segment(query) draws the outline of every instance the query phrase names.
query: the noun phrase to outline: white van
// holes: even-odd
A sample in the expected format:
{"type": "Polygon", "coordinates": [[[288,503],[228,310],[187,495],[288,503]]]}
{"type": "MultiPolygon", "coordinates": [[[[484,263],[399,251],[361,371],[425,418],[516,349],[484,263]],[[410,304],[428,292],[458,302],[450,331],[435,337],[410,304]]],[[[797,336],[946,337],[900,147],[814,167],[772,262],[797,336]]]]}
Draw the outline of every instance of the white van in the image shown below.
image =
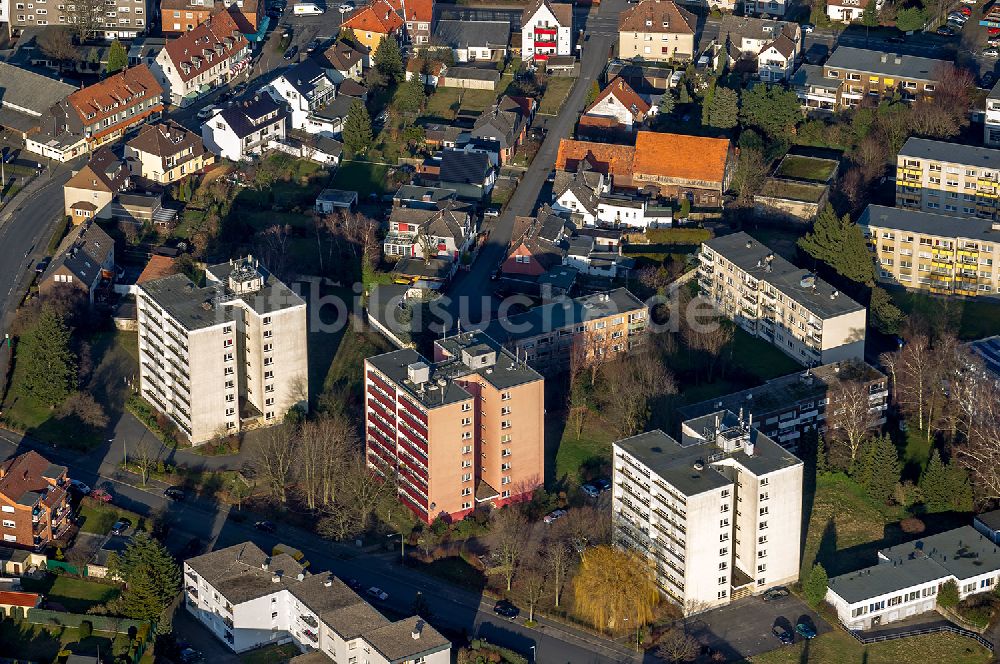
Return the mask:
{"type": "Polygon", "coordinates": [[[320,15],[324,13],[324,9],[313,3],[299,3],[294,6],[293,11],[294,15],[320,15]]]}

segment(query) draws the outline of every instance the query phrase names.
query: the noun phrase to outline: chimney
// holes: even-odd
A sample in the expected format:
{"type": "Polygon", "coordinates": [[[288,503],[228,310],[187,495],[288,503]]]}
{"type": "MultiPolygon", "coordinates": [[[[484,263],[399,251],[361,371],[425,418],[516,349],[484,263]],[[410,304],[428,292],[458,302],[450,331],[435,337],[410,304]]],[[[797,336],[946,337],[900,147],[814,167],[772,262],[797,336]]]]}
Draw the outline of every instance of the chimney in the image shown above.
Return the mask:
{"type": "Polygon", "coordinates": [[[304,580],[305,576],[301,571],[300,573],[298,573],[296,577],[297,581],[301,581],[300,582],[304,580]]]}
{"type": "Polygon", "coordinates": [[[271,578],[272,583],[276,584],[280,582],[280,575],[277,574],[273,574],[271,578]]]}
{"type": "Polygon", "coordinates": [[[880,59],[882,63],[886,63],[888,60],[888,54],[886,53],[882,53],[880,57],[880,59]]]}
{"type": "Polygon", "coordinates": [[[418,640],[421,638],[421,634],[423,627],[423,620],[417,620],[414,626],[411,630],[411,638],[414,640],[418,640]]]}
{"type": "Polygon", "coordinates": [[[900,65],[902,61],[902,56],[898,54],[894,56],[894,62],[896,65],[900,65]]]}

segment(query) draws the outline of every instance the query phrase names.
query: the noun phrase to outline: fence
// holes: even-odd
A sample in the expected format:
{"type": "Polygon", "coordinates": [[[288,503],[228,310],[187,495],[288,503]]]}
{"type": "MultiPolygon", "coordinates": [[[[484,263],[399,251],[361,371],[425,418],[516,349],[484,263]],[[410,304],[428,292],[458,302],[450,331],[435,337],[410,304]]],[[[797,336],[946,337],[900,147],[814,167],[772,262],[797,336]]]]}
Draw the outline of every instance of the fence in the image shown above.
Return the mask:
{"type": "Polygon", "coordinates": [[[863,644],[868,644],[946,631],[975,640],[990,651],[994,653],[994,644],[978,633],[949,624],[891,633],[877,635],[865,636],[857,631],[847,630],[856,640],[863,644]]]}
{"type": "Polygon", "coordinates": [[[54,571],[58,570],[65,573],[73,575],[86,577],[88,575],[86,566],[79,568],[66,562],[53,560],[49,559],[46,564],[48,571],[54,571]]]}

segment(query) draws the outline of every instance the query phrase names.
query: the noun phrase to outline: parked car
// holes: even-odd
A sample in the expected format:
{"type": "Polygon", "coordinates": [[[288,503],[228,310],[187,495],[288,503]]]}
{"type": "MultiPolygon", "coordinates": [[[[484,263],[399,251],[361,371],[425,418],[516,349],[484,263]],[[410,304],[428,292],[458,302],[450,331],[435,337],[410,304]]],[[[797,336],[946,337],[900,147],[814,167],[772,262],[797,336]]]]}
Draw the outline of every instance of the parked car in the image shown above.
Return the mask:
{"type": "Polygon", "coordinates": [[[806,23],[801,26],[802,30],[805,34],[810,34],[815,31],[815,27],[814,25],[810,23],[806,23]]]}
{"type": "Polygon", "coordinates": [[[70,489],[74,491],[82,496],[86,496],[92,493],[92,489],[88,485],[83,482],[79,480],[70,480],[70,489]]]}
{"type": "Polygon", "coordinates": [[[298,52],[298,46],[293,46],[286,50],[282,57],[286,60],[291,60],[297,56],[298,52]]]}
{"type": "MultiPolygon", "coordinates": [[[[51,257],[45,257],[40,261],[36,264],[35,269],[36,273],[40,275],[44,273],[51,261],[51,257]]],[[[3,183],[0,183],[1,187],[3,183]]]]}
{"type": "Polygon", "coordinates": [[[947,26],[942,26],[937,29],[936,32],[938,35],[947,36],[952,36],[956,34],[956,31],[952,27],[945,25],[947,26]]]}
{"type": "Polygon", "coordinates": [[[901,36],[892,36],[894,37],[889,37],[886,41],[889,43],[897,44],[901,44],[905,42],[905,37],[901,36]]]}
{"type": "Polygon", "coordinates": [[[815,638],[817,634],[815,628],[811,624],[801,619],[795,626],[795,631],[800,634],[803,638],[810,639],[815,638]]]}
{"type": "Polygon", "coordinates": [[[606,478],[596,478],[593,482],[602,493],[607,491],[611,489],[612,485],[611,481],[606,478]]]}
{"type": "Polygon", "coordinates": [[[114,523],[112,527],[111,533],[114,535],[122,535],[132,526],[132,522],[126,518],[122,518],[114,523]]]}
{"type": "Polygon", "coordinates": [[[202,120],[210,118],[219,109],[213,105],[209,105],[197,112],[197,118],[202,120]]]}
{"type": "Polygon", "coordinates": [[[783,645],[788,645],[793,643],[794,639],[793,635],[784,627],[776,624],[772,628],[772,632],[783,645]]]}
{"type": "Polygon", "coordinates": [[[347,2],[341,4],[338,8],[341,14],[345,14],[351,12],[354,8],[353,3],[347,2]]]}
{"type": "Polygon", "coordinates": [[[356,579],[351,578],[346,581],[346,585],[356,592],[361,592],[363,588],[361,582],[356,579]]]}
{"type": "MultiPolygon", "coordinates": [[[[992,88],[992,87],[996,81],[995,75],[991,72],[986,72],[982,77],[982,87],[987,88],[992,88]]],[[[1000,44],[997,45],[1000,46],[1000,44]]]]}
{"type": "Polygon", "coordinates": [[[955,11],[957,11],[968,17],[972,16],[972,10],[968,7],[960,7],[955,11]]]}
{"type": "Polygon", "coordinates": [[[567,514],[567,511],[563,509],[557,509],[546,515],[543,519],[544,523],[548,524],[552,523],[567,514]]]}
{"type": "Polygon", "coordinates": [[[308,43],[305,48],[305,53],[312,53],[320,47],[322,42],[318,39],[314,39],[308,43]]]}
{"type": "Polygon", "coordinates": [[[272,534],[276,532],[277,528],[275,524],[269,521],[263,520],[265,521],[259,521],[254,524],[254,527],[258,530],[263,532],[272,534]]]}
{"type": "Polygon", "coordinates": [[[484,218],[496,218],[500,216],[500,211],[499,207],[494,206],[487,208],[484,212],[484,218]]]}
{"type": "Polygon", "coordinates": [[[763,593],[763,599],[766,601],[771,601],[789,596],[789,592],[787,588],[783,586],[776,586],[769,589],[763,593]]]}
{"type": "Polygon", "coordinates": [[[499,600],[494,607],[494,613],[499,616],[513,620],[519,615],[520,611],[514,604],[507,600],[499,600]]]}
{"type": "Polygon", "coordinates": [[[993,36],[1000,35],[1000,28],[992,27],[988,27],[987,30],[987,34],[991,36],[993,36]]]}
{"type": "Polygon", "coordinates": [[[189,647],[187,647],[180,651],[179,657],[181,664],[197,664],[204,661],[202,653],[189,647]]]}
{"type": "Polygon", "coordinates": [[[164,496],[174,501],[182,501],[185,497],[185,493],[182,488],[176,487],[168,487],[164,492],[164,496]]]}
{"type": "Polygon", "coordinates": [[[968,17],[963,14],[956,12],[951,12],[947,18],[949,23],[957,23],[960,25],[964,25],[968,21],[968,17]]]}
{"type": "Polygon", "coordinates": [[[377,587],[372,586],[367,591],[368,595],[377,601],[384,602],[388,600],[389,596],[386,592],[377,587]]]}
{"type": "Polygon", "coordinates": [[[581,490],[589,497],[593,498],[597,498],[600,493],[600,489],[595,484],[591,483],[587,483],[581,486],[581,490]]]}
{"type": "Polygon", "coordinates": [[[94,489],[88,496],[92,498],[104,503],[112,503],[112,496],[107,490],[103,489],[94,489]]]}
{"type": "Polygon", "coordinates": [[[1000,57],[1000,50],[995,47],[990,47],[983,50],[981,54],[984,57],[991,57],[993,58],[1000,57]]]}

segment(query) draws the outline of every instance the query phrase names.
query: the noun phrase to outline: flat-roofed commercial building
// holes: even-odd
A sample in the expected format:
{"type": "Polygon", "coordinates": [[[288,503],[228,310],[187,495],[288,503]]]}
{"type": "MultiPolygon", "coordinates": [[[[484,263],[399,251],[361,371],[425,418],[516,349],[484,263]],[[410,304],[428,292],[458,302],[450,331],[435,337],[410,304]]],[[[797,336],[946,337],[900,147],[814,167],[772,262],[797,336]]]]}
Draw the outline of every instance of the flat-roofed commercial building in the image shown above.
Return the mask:
{"type": "Polygon", "coordinates": [[[859,382],[868,392],[870,404],[874,417],[873,426],[883,426],[888,405],[887,376],[866,363],[852,360],[824,365],[772,379],[762,385],[679,408],[678,413],[684,420],[703,416],[721,409],[744,413],[753,417],[754,425],[770,438],[791,451],[797,452],[799,440],[804,433],[811,431],[824,432],[826,428],[826,413],[837,410],[836,387],[841,383],[859,382]]]}
{"type": "Polygon", "coordinates": [[[744,232],[711,239],[703,245],[699,256],[698,281],[702,294],[711,300],[721,312],[749,333],[767,340],[803,365],[812,366],[853,359],[863,360],[866,329],[866,308],[810,273],[796,267],[744,232]]]}
{"type": "Polygon", "coordinates": [[[544,377],[482,332],[469,332],[435,341],[432,361],[407,348],[365,359],[365,406],[366,452],[369,465],[381,474],[399,476],[399,500],[427,523],[442,515],[457,520],[472,512],[478,504],[502,505],[527,498],[544,480],[544,377]]]}
{"type": "Polygon", "coordinates": [[[961,219],[937,213],[874,205],[869,205],[858,221],[877,266],[876,277],[881,282],[943,295],[978,296],[997,296],[1000,292],[1000,222],[975,218],[961,219]]]}
{"type": "Polygon", "coordinates": [[[658,429],[613,443],[613,478],[612,511],[614,544],[644,554],[655,567],[657,582],[662,592],[688,616],[797,579],[799,573],[803,462],[732,412],[720,411],[683,423],[680,443],[658,429]]]}
{"type": "Polygon", "coordinates": [[[897,155],[896,207],[934,212],[952,216],[997,219],[998,199],[1000,192],[1000,150],[910,137],[897,155]]]}
{"type": "Polygon", "coordinates": [[[185,275],[177,274],[139,284],[137,302],[140,361],[140,395],[169,417],[196,445],[249,428],[279,424],[292,406],[308,407],[307,333],[306,302],[251,257],[206,267],[206,286],[198,287],[185,275]]]}

